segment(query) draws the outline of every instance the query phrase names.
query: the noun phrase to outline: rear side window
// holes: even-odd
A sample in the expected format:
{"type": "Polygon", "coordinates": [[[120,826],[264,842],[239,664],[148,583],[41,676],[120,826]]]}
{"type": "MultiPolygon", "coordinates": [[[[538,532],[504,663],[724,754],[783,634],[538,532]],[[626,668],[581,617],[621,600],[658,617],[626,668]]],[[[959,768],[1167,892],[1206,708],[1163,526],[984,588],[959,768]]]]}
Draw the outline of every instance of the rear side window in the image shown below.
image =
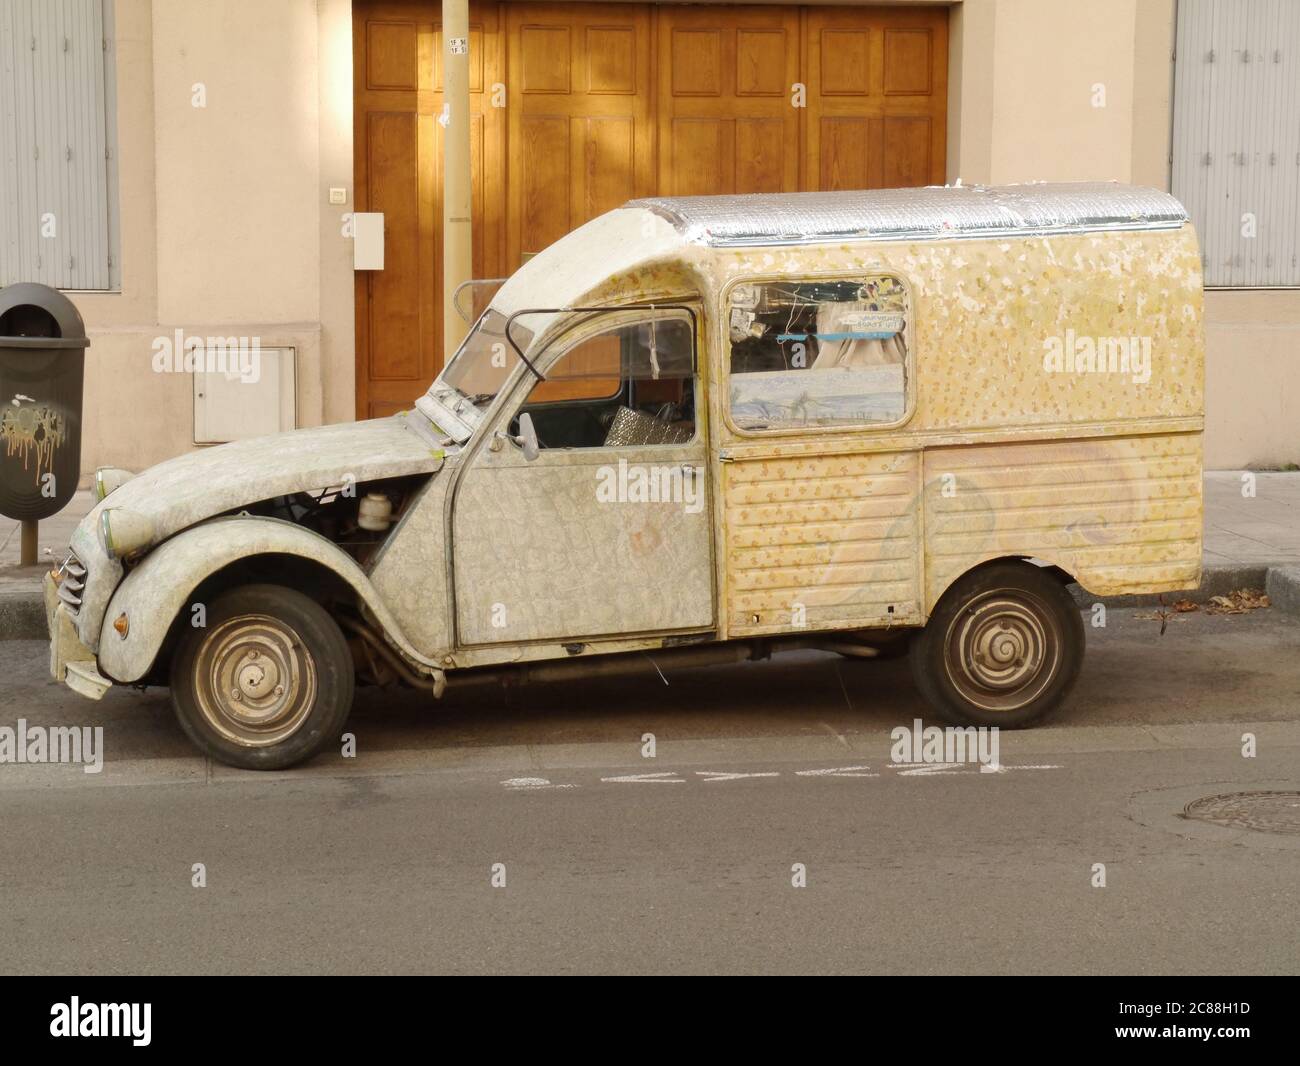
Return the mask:
{"type": "Polygon", "coordinates": [[[901,420],[906,408],[908,375],[912,372],[909,350],[910,316],[907,288],[900,277],[875,273],[854,279],[744,283],[732,287],[728,305],[730,348],[729,406],[732,423],[741,430],[754,431],[891,423],[901,420]]]}

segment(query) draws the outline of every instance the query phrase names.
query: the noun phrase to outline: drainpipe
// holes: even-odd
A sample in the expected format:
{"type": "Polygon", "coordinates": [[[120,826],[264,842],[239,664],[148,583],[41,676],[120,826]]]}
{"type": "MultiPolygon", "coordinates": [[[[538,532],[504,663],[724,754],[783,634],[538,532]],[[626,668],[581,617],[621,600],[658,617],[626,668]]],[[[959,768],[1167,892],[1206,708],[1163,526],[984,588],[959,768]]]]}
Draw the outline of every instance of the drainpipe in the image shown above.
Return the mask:
{"type": "Polygon", "coordinates": [[[442,0],[444,109],[443,228],[443,309],[444,361],[450,358],[464,338],[465,325],[452,299],[458,286],[472,279],[470,121],[468,71],[469,23],[468,0],[442,0]]]}

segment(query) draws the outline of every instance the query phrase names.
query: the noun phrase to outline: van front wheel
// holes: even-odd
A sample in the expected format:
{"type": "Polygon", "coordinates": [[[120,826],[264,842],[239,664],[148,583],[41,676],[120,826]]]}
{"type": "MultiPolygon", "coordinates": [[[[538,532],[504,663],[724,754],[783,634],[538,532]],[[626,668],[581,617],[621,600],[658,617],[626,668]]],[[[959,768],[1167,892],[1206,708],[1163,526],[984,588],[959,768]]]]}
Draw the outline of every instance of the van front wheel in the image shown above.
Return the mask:
{"type": "Polygon", "coordinates": [[[1027,563],[999,563],[975,570],[958,580],[943,596],[922,632],[915,637],[910,654],[913,677],[924,698],[941,716],[957,724],[1017,728],[1029,725],[1060,704],[1073,686],[1082,663],[1085,640],[1079,609],[1054,574],[1027,563]]]}
{"type": "Polygon", "coordinates": [[[187,631],[171,661],[171,699],[183,730],[202,751],[227,764],[245,769],[283,769],[309,758],[339,737],[351,707],[355,680],[351,653],[339,627],[322,606],[300,592],[277,585],[247,585],[224,593],[208,606],[205,626],[187,631]]]}

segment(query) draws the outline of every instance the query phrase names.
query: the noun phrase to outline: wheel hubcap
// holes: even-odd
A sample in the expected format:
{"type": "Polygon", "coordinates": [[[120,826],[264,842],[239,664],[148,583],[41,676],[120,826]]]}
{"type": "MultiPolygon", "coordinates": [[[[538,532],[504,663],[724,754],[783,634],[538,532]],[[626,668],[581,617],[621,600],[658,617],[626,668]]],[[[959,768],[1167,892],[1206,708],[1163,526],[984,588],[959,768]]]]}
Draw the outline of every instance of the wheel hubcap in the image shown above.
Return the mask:
{"type": "Polygon", "coordinates": [[[317,681],[315,663],[295,633],[279,620],[266,616],[245,616],[225,621],[214,628],[203,643],[195,665],[197,702],[204,717],[219,734],[243,746],[259,747],[274,744],[292,735],[308,716],[316,697],[317,681]]]}
{"type": "Polygon", "coordinates": [[[1059,626],[1049,610],[1035,598],[1019,590],[997,590],[973,599],[950,626],[945,643],[945,664],[951,681],[966,700],[985,711],[1011,712],[1034,701],[1050,683],[1060,664],[1062,642],[1059,626]]]}

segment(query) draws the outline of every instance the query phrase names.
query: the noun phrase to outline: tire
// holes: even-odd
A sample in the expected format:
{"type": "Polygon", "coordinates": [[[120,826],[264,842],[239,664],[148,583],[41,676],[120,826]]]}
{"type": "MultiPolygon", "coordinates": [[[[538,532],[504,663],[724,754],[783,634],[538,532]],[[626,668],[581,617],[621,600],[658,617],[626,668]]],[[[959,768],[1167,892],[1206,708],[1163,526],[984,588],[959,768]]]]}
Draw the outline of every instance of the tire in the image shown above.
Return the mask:
{"type": "Polygon", "coordinates": [[[308,759],[339,738],[351,708],[355,682],[352,656],[339,626],[320,605],[300,592],[277,585],[259,584],[235,588],[219,596],[209,607],[206,626],[187,631],[171,662],[171,698],[182,729],[201,751],[228,765],[246,769],[270,770],[287,768],[308,759]]]}
{"type": "Polygon", "coordinates": [[[1078,608],[1055,575],[1029,563],[995,563],[965,574],[944,594],[924,629],[913,639],[910,656],[913,679],[926,702],[943,718],[956,725],[993,726],[1014,729],[1033,724],[1062,703],[1078,677],[1085,648],[1084,629],[1078,608]]]}

